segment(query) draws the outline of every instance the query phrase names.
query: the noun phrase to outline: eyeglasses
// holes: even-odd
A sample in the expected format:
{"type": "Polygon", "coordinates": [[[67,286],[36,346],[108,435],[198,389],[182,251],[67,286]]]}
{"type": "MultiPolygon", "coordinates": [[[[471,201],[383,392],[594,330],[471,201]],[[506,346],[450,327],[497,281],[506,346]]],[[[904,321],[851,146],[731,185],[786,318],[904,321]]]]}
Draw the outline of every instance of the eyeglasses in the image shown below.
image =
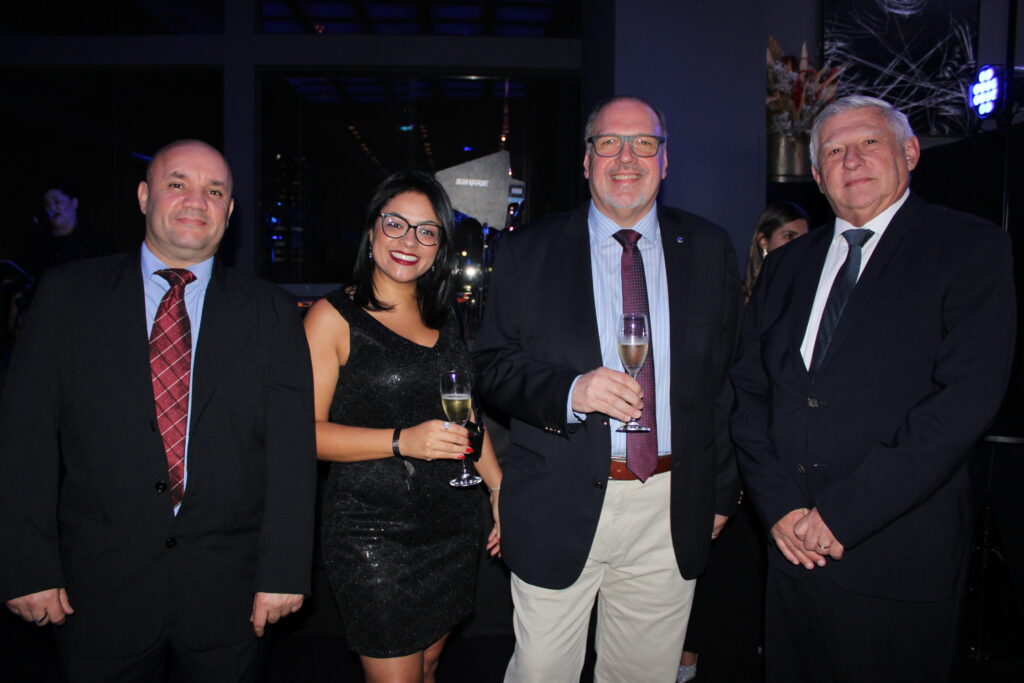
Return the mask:
{"type": "Polygon", "coordinates": [[[443,228],[435,223],[429,222],[422,223],[414,226],[407,219],[396,213],[391,212],[380,214],[383,232],[388,237],[394,239],[402,239],[410,229],[413,229],[415,238],[421,245],[429,247],[438,245],[444,234],[443,228]]]}
{"type": "Polygon", "coordinates": [[[586,142],[593,145],[595,154],[602,157],[612,157],[617,156],[621,153],[624,143],[628,142],[633,155],[640,157],[653,157],[658,153],[660,146],[666,140],[663,136],[647,135],[617,135],[607,134],[588,137],[586,142]]]}

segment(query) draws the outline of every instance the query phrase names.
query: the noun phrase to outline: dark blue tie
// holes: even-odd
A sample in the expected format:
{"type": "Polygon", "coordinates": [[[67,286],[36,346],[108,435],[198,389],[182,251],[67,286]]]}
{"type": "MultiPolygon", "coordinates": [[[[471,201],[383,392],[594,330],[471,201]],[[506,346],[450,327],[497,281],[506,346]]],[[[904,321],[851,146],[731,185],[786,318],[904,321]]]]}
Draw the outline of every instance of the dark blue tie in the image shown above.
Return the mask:
{"type": "Polygon", "coordinates": [[[847,257],[837,274],[833,283],[825,306],[815,342],[810,369],[812,373],[817,372],[829,348],[836,328],[859,276],[863,245],[874,235],[873,231],[866,229],[851,229],[841,233],[849,245],[847,257]]]}

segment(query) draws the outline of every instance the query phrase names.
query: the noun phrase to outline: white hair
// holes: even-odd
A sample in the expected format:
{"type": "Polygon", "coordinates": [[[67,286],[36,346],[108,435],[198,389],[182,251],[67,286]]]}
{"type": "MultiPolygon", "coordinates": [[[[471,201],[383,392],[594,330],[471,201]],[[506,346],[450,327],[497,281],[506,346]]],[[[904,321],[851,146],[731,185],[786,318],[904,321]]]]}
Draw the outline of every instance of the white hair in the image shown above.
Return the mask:
{"type": "Polygon", "coordinates": [[[907,140],[915,136],[906,115],[901,112],[888,102],[874,97],[859,95],[853,95],[838,99],[823,109],[816,118],[811,131],[809,147],[811,165],[818,169],[818,155],[821,129],[826,121],[836,115],[845,112],[868,107],[872,107],[878,109],[889,125],[896,137],[897,145],[901,148],[907,140]]]}

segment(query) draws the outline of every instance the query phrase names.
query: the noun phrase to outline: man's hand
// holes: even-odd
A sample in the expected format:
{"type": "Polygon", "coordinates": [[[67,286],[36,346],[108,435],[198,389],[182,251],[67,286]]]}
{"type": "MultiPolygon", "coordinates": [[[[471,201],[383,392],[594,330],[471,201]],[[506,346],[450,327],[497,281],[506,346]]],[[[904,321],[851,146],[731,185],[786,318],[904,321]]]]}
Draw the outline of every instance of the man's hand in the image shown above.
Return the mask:
{"type": "Polygon", "coordinates": [[[824,557],[813,550],[808,550],[803,547],[803,542],[794,531],[794,526],[807,516],[809,509],[801,508],[792,511],[776,522],[771,529],[771,534],[778,548],[791,563],[803,565],[807,570],[811,570],[816,566],[824,566],[825,562],[824,557]]]}
{"type": "Polygon", "coordinates": [[[725,525],[728,521],[730,517],[715,513],[712,534],[712,540],[716,539],[720,534],[725,525]]]}
{"type": "Polygon", "coordinates": [[[67,616],[74,612],[69,602],[65,588],[54,588],[23,596],[7,601],[7,606],[10,611],[28,622],[34,623],[38,626],[43,626],[49,623],[60,625],[64,623],[67,616]]]}
{"type": "Polygon", "coordinates": [[[264,593],[257,592],[254,598],[252,613],[250,618],[256,637],[262,637],[266,629],[266,625],[276,623],[280,619],[297,611],[301,608],[303,601],[303,595],[297,594],[264,593]]]}
{"type": "Polygon", "coordinates": [[[842,558],[844,551],[844,546],[833,535],[815,507],[804,517],[795,524],[793,530],[795,535],[802,543],[802,547],[807,551],[812,551],[822,555],[826,554],[833,559],[838,560],[842,558]]]}
{"type": "Polygon", "coordinates": [[[638,382],[625,373],[600,367],[579,377],[574,386],[571,403],[572,410],[578,413],[599,412],[624,422],[641,417],[642,399],[642,391],[638,382]]]}

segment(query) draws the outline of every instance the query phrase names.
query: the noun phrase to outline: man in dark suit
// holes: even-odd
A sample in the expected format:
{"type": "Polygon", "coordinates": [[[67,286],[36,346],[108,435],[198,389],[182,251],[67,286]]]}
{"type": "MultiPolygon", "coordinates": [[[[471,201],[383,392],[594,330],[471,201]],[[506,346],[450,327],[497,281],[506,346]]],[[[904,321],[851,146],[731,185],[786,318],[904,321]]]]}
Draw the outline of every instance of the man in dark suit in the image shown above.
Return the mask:
{"type": "Polygon", "coordinates": [[[503,242],[475,352],[482,397],[511,416],[511,443],[505,455],[501,508],[503,554],[511,569],[517,643],[505,680],[551,683],[578,679],[585,653],[589,617],[596,598],[598,604],[596,681],[666,681],[674,679],[692,598],[694,580],[704,566],[710,541],[736,507],[738,479],[726,424],[733,397],[727,379],[741,304],[734,252],[726,233],[701,217],[655,204],[658,190],[667,170],[666,131],[662,114],[641,99],[616,98],[596,109],[587,124],[584,168],[593,200],[570,215],[553,216],[514,233],[503,242]],[[651,351],[636,380],[623,372],[617,350],[619,314],[643,309],[650,315],[651,351]],[[614,431],[633,416],[652,429],[647,436],[614,431]]]}
{"type": "Polygon", "coordinates": [[[309,356],[294,304],[275,287],[224,267],[213,258],[233,208],[231,172],[219,152],[203,142],[186,140],[170,144],[155,155],[137,192],[146,221],[145,241],[137,253],[82,261],[54,270],[43,279],[24,333],[16,345],[0,411],[0,583],[10,611],[40,626],[52,624],[69,681],[159,681],[168,653],[185,681],[230,681],[260,678],[260,639],[268,624],[299,609],[310,582],[315,460],[309,356]]]}
{"type": "Polygon", "coordinates": [[[767,596],[766,650],[768,681],[943,681],[948,676],[955,640],[958,589],[961,585],[970,523],[967,457],[998,408],[1007,381],[1013,350],[1015,311],[1009,240],[1004,232],[979,218],[926,203],[908,190],[910,172],[918,162],[921,148],[904,115],[882,100],[850,96],[828,106],[815,122],[811,138],[813,176],[835,211],[837,222],[771,253],[749,304],[733,378],[738,400],[731,424],[744,480],[780,552],[771,552],[767,596]]]}

